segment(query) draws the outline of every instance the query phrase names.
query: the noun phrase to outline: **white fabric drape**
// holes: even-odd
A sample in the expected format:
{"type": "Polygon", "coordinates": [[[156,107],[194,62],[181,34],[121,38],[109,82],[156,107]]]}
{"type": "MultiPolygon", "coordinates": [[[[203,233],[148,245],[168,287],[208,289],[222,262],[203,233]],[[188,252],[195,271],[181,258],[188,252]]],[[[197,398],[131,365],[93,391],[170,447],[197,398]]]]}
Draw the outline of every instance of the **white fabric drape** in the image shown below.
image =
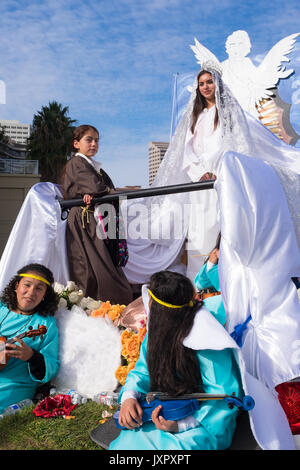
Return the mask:
{"type": "Polygon", "coordinates": [[[300,276],[300,253],[290,212],[280,180],[272,167],[261,160],[228,152],[223,159],[216,187],[220,203],[221,245],[219,266],[221,293],[227,315],[227,329],[231,333],[236,325],[244,322],[250,314],[252,319],[247,325],[242,350],[248,372],[272,389],[278,384],[300,376],[300,361],[297,355],[300,336],[300,305],[296,288],[290,277],[300,276]]]}
{"type": "Polygon", "coordinates": [[[61,209],[56,197],[62,198],[62,194],[59,186],[51,183],[38,183],[31,188],[26,197],[18,215],[1,258],[0,265],[0,291],[2,291],[12,277],[16,274],[17,270],[26,265],[32,263],[38,263],[46,265],[54,273],[56,281],[65,284],[69,279],[69,274],[66,250],[66,241],[65,237],[66,221],[61,221],[61,209]]]}

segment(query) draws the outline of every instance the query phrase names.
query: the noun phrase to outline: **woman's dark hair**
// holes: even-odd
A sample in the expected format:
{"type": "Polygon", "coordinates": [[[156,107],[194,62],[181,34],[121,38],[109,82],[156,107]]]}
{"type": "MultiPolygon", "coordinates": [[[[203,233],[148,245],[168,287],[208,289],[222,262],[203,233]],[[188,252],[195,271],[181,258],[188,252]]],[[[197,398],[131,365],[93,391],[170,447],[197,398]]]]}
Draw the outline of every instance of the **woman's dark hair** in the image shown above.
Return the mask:
{"type": "MultiPolygon", "coordinates": [[[[199,79],[202,75],[206,73],[211,75],[211,73],[205,70],[201,70],[198,74],[197,76],[197,80],[196,97],[195,97],[193,109],[192,114],[192,119],[191,132],[194,133],[195,128],[197,121],[198,118],[200,114],[206,106],[206,101],[203,95],[200,93],[199,88],[199,79]]],[[[218,123],[218,110],[216,109],[215,117],[214,122],[214,128],[216,128],[218,123]]]]}
{"type": "MultiPolygon", "coordinates": [[[[95,131],[98,135],[99,137],[99,133],[98,129],[91,125],[87,124],[83,124],[75,128],[73,132],[72,143],[70,151],[71,154],[77,153],[77,149],[73,146],[74,140],[80,141],[79,140],[90,130],[91,130],[95,131]]],[[[63,185],[66,168],[68,161],[64,167],[63,167],[61,175],[61,185],[63,185]]]]}
{"type": "Polygon", "coordinates": [[[188,305],[181,308],[171,308],[164,306],[153,300],[151,304],[148,333],[147,363],[150,377],[150,386],[152,391],[162,391],[176,396],[186,393],[201,391],[201,376],[198,362],[195,351],[183,345],[183,340],[191,330],[196,312],[203,303],[195,300],[194,305],[189,307],[188,303],[194,298],[194,288],[190,280],[179,273],[167,271],[162,271],[151,275],[149,288],[158,299],[174,305],[188,305]]]}
{"type": "MultiPolygon", "coordinates": [[[[20,282],[22,278],[19,274],[23,273],[34,272],[38,273],[48,281],[52,284],[54,280],[52,272],[46,267],[40,264],[32,263],[18,270],[16,275],[10,280],[8,284],[4,289],[0,298],[1,302],[7,305],[11,310],[15,310],[18,308],[16,292],[15,291],[16,287],[16,283],[20,282]]],[[[40,303],[35,309],[35,313],[38,312],[42,316],[54,316],[57,309],[59,300],[59,296],[55,293],[51,285],[47,285],[47,289],[44,298],[40,303]]]]}

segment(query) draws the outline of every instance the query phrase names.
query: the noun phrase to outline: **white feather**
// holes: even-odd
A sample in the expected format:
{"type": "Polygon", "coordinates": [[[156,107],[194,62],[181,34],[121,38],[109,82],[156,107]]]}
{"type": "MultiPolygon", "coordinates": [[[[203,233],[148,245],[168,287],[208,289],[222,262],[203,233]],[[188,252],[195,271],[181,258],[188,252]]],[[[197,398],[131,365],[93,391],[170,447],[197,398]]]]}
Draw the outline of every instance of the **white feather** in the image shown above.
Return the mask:
{"type": "Polygon", "coordinates": [[[194,53],[198,63],[201,65],[205,62],[208,61],[212,61],[219,65],[221,68],[221,65],[219,61],[215,55],[208,49],[204,46],[195,38],[194,37],[195,45],[190,45],[190,46],[194,53]]]}
{"type": "Polygon", "coordinates": [[[295,33],[284,38],[274,45],[267,54],[257,69],[257,74],[254,86],[255,86],[254,94],[256,103],[259,104],[260,99],[272,96],[272,92],[270,89],[274,88],[278,84],[278,80],[286,78],[293,73],[293,69],[284,70],[286,68],[282,66],[282,62],[289,62],[290,60],[287,56],[292,50],[297,37],[300,33],[295,33]]]}

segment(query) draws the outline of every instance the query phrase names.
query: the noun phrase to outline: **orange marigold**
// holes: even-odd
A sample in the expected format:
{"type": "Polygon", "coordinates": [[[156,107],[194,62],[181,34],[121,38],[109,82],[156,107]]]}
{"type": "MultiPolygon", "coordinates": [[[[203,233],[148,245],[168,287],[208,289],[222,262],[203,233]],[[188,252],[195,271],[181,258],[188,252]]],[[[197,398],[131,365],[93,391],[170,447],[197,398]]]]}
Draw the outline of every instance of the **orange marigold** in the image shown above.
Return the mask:
{"type": "Polygon", "coordinates": [[[97,309],[92,312],[91,316],[94,317],[104,317],[111,307],[110,301],[106,301],[101,304],[100,308],[97,309]]]}
{"type": "Polygon", "coordinates": [[[134,359],[138,359],[139,355],[140,347],[141,344],[138,338],[138,335],[136,334],[127,340],[125,347],[126,349],[127,357],[134,359]]]}
{"type": "Polygon", "coordinates": [[[121,335],[121,345],[124,346],[128,339],[135,334],[134,331],[127,329],[123,331],[121,335]]]}
{"type": "Polygon", "coordinates": [[[116,371],[115,374],[116,379],[117,379],[122,386],[124,385],[129,371],[127,366],[119,366],[116,371]]]}
{"type": "Polygon", "coordinates": [[[121,314],[125,308],[127,306],[123,305],[117,304],[113,306],[112,305],[107,314],[109,318],[113,321],[114,321],[119,318],[121,314]]]}

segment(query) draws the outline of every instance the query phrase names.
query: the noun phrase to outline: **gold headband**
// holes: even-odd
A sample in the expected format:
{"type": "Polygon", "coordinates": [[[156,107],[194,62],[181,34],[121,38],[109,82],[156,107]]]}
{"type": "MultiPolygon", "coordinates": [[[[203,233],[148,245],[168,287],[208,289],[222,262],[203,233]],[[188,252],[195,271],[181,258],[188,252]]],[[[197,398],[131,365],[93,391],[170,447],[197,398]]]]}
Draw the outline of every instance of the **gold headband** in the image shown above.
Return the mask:
{"type": "Polygon", "coordinates": [[[159,299],[152,293],[150,289],[148,289],[150,296],[158,303],[164,306],[171,308],[182,308],[186,306],[194,307],[194,302],[195,301],[191,300],[186,304],[180,305],[174,305],[163,301],[159,299]]]}
{"type": "Polygon", "coordinates": [[[28,277],[36,279],[41,281],[47,284],[48,285],[50,285],[50,282],[44,278],[43,277],[32,274],[24,273],[19,274],[17,275],[23,277],[28,277]]]}

